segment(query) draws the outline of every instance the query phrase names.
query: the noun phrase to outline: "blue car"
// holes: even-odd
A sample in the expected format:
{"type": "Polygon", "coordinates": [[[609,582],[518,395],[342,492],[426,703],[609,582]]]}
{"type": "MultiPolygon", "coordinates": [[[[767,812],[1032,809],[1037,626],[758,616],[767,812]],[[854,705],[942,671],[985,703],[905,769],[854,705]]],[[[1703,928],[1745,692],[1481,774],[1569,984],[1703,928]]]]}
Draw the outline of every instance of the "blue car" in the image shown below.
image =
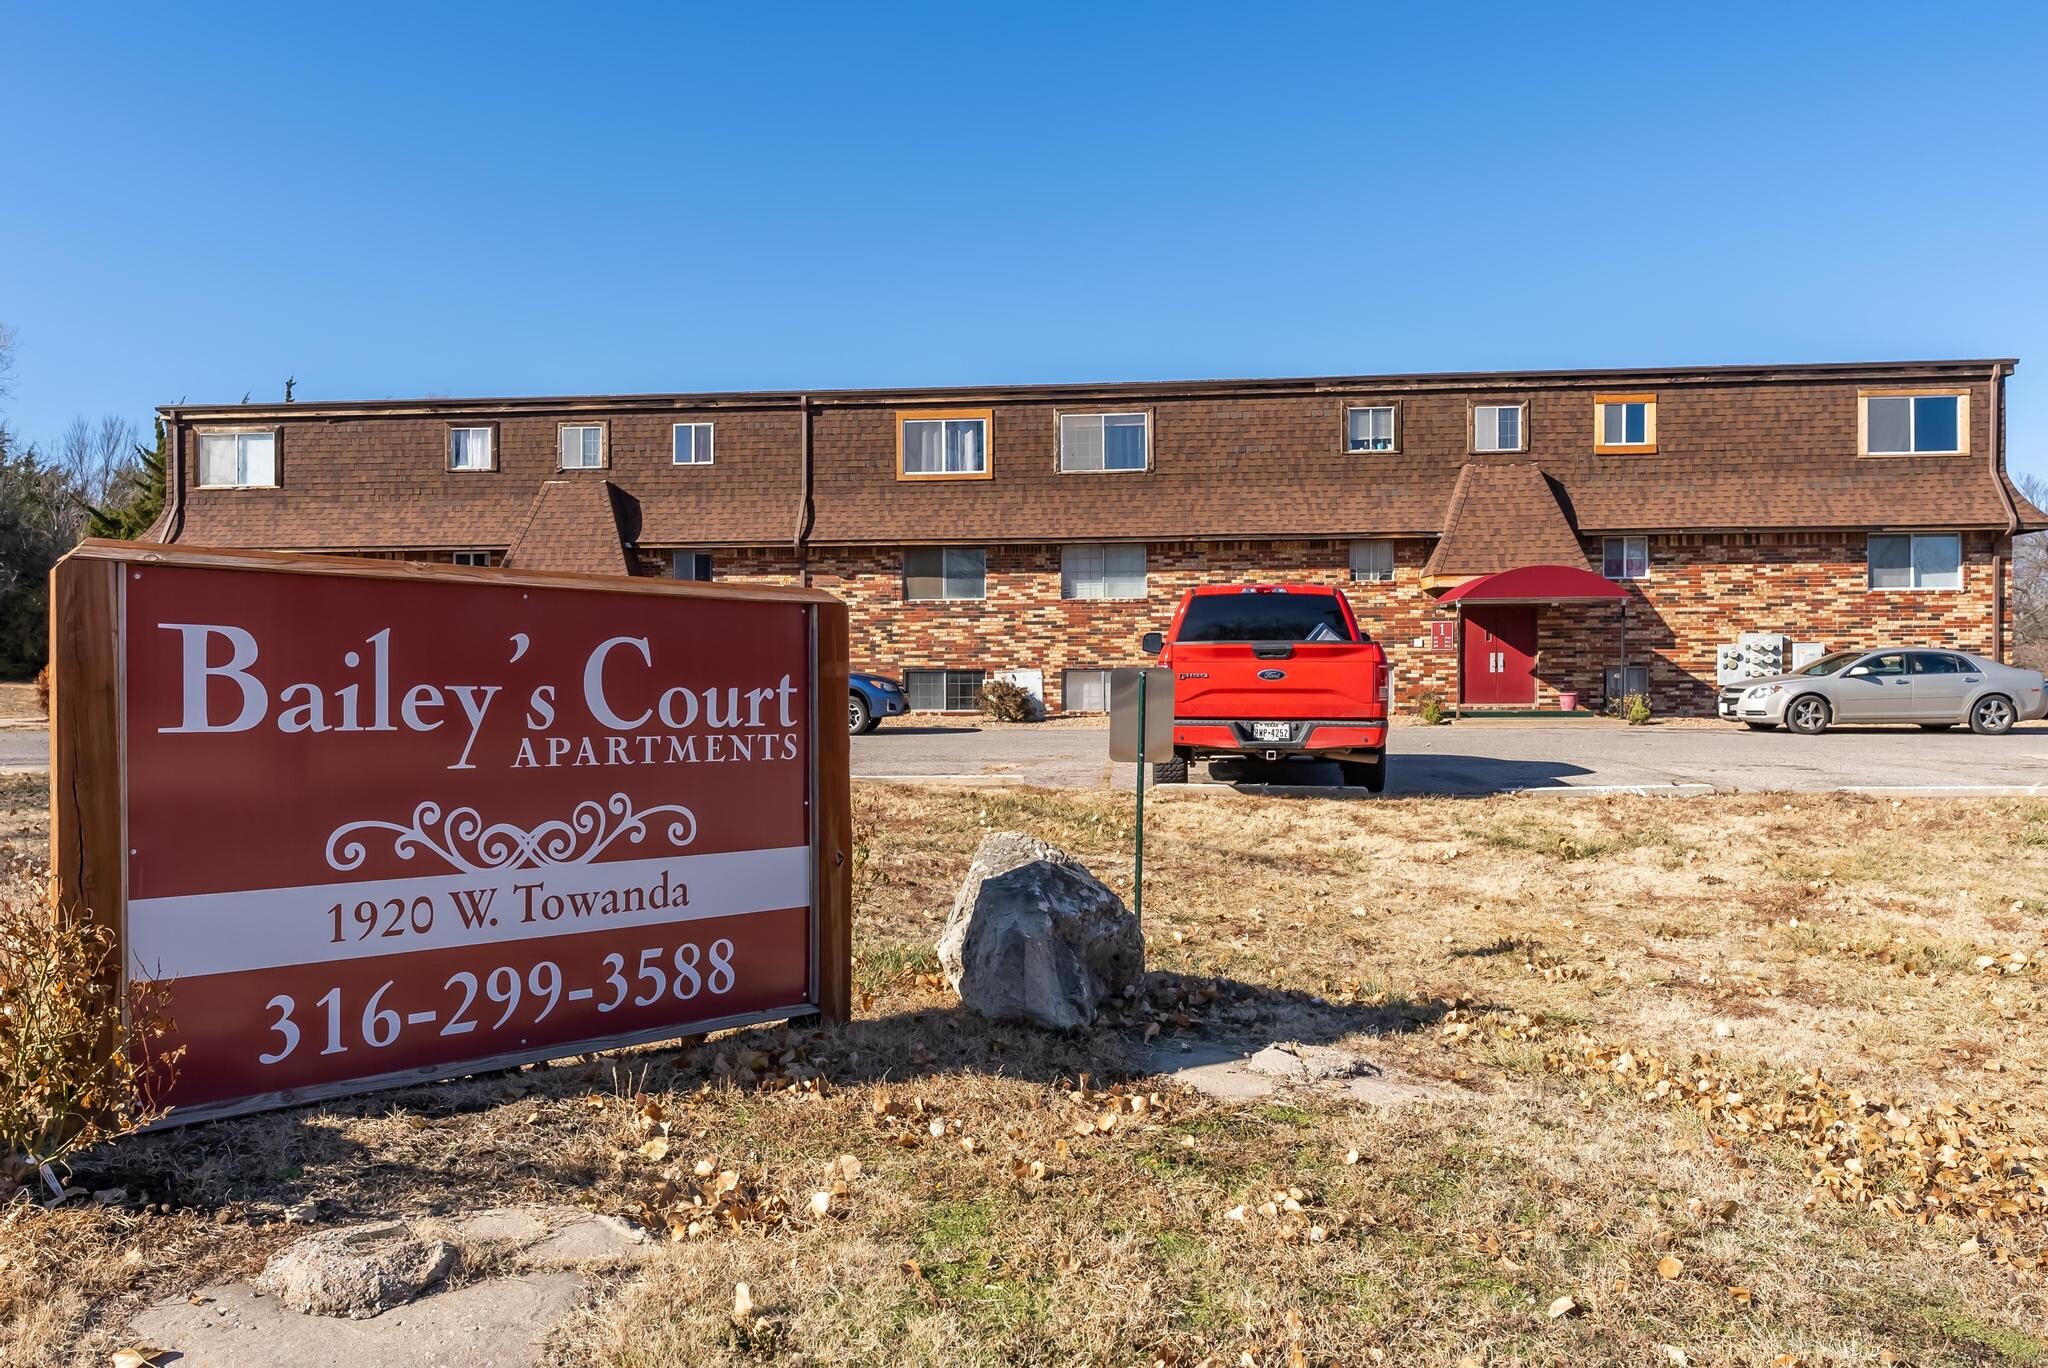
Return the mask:
{"type": "Polygon", "coordinates": [[[858,735],[873,731],[883,717],[901,715],[907,711],[907,700],[900,681],[872,674],[852,673],[849,678],[850,688],[848,713],[849,733],[858,735]]]}

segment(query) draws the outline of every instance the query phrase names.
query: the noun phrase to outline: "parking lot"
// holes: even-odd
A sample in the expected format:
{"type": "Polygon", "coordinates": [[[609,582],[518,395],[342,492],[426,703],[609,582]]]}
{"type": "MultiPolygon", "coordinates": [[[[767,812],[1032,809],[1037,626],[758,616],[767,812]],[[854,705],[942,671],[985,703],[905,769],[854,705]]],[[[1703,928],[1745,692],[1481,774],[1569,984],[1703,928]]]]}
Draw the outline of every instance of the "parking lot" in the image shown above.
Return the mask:
{"type": "MultiPolygon", "coordinates": [[[[1580,721],[1472,720],[1435,728],[1401,724],[1391,730],[1388,796],[1471,795],[1502,792],[1643,790],[1653,792],[1874,790],[1949,793],[2048,792],[2048,723],[2025,723],[2003,737],[1880,728],[1833,730],[1819,737],[1752,732],[1736,726],[1663,724],[1635,728],[1589,718],[1580,721]]],[[[1107,763],[1107,729],[1067,725],[980,727],[969,721],[895,721],[853,741],[853,771],[858,779],[973,781],[1073,787],[1130,786],[1133,767],[1107,763]]],[[[1335,766],[1299,765],[1245,773],[1236,782],[1364,795],[1336,788],[1335,766]]]]}

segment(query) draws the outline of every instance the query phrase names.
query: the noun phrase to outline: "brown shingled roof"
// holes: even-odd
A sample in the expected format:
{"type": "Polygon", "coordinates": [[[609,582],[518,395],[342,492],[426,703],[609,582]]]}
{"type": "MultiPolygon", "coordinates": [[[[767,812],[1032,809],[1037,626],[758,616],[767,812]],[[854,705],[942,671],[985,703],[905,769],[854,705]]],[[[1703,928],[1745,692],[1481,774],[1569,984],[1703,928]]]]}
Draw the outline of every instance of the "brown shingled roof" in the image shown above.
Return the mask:
{"type": "Polygon", "coordinates": [[[1526,565],[1562,565],[1588,569],[1581,545],[1550,480],[1535,463],[1484,464],[1468,462],[1462,467],[1452,493],[1442,535],[1423,570],[1428,577],[1465,576],[1494,573],[1526,565]]]}
{"type": "Polygon", "coordinates": [[[544,482],[502,563],[507,568],[599,574],[627,575],[632,572],[625,545],[632,539],[625,526],[634,519],[629,500],[608,481],[585,479],[558,479],[544,482]]]}

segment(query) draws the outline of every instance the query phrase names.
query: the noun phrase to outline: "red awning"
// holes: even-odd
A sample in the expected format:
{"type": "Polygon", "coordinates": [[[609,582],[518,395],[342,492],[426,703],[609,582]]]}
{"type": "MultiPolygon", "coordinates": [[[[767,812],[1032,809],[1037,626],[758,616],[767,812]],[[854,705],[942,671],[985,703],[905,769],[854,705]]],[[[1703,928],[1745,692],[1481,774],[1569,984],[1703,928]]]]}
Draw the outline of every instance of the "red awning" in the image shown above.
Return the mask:
{"type": "Polygon", "coordinates": [[[1620,600],[1629,597],[1625,587],[1582,568],[1562,565],[1529,565],[1465,580],[1438,598],[1439,606],[1455,603],[1547,603],[1620,600]]]}

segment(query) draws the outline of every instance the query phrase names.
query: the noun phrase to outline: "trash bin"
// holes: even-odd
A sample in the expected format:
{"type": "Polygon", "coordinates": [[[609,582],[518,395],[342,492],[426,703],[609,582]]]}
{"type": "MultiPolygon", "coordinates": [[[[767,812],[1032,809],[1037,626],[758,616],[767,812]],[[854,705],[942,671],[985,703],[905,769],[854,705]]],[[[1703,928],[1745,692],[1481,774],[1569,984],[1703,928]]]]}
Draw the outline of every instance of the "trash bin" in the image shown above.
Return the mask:
{"type": "Polygon", "coordinates": [[[1558,706],[1560,711],[1567,712],[1572,712],[1577,710],[1579,702],[1579,694],[1575,691],[1561,691],[1558,696],[1558,706]]]}

